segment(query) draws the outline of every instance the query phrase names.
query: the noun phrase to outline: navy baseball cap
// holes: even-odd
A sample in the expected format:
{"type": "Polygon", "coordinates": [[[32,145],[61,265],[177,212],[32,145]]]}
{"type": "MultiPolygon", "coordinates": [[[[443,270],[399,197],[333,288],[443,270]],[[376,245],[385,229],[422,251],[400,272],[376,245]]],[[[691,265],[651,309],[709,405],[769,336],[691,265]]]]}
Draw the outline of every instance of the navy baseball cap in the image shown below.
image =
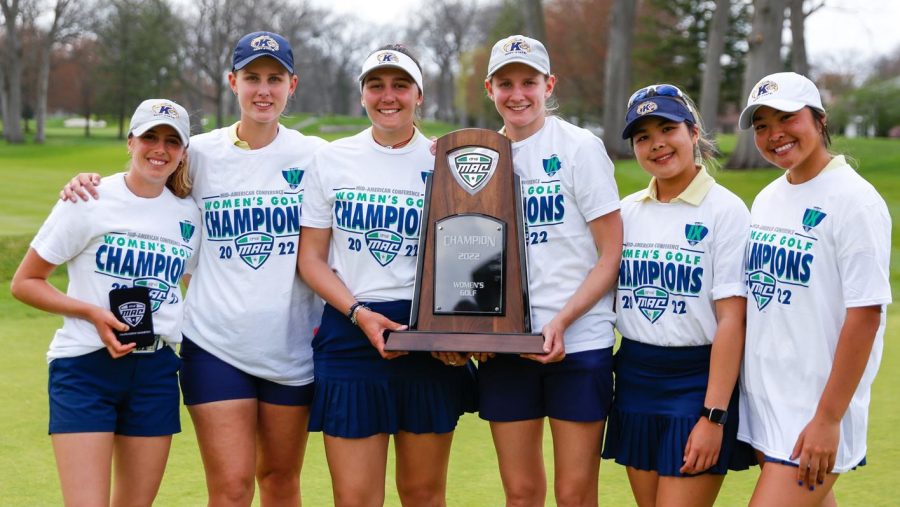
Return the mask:
{"type": "Polygon", "coordinates": [[[292,74],[294,73],[294,62],[292,49],[290,43],[282,36],[272,32],[258,31],[243,36],[238,42],[233,53],[232,64],[232,70],[238,70],[244,67],[257,58],[267,56],[275,59],[292,74]]]}
{"type": "Polygon", "coordinates": [[[661,95],[656,95],[643,100],[635,101],[628,110],[626,116],[626,124],[622,134],[622,139],[627,139],[631,138],[638,122],[644,118],[652,116],[664,118],[676,122],[683,122],[688,121],[692,123],[697,123],[694,115],[690,108],[680,98],[661,95]]]}

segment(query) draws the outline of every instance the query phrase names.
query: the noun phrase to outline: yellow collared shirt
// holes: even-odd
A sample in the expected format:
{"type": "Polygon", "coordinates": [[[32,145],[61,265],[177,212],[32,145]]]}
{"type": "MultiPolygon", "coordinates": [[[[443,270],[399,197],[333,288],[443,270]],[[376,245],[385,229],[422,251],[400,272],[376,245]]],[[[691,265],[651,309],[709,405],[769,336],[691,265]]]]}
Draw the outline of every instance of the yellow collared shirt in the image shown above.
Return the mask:
{"type": "Polygon", "coordinates": [[[238,136],[238,128],[240,124],[240,120],[231,125],[228,129],[228,135],[232,143],[239,148],[247,150],[251,149],[250,145],[245,141],[241,140],[238,136]]]}
{"type": "MultiPolygon", "coordinates": [[[[670,201],[673,203],[679,201],[695,206],[699,206],[715,183],[715,179],[710,175],[704,166],[700,166],[700,170],[687,187],[677,196],[670,201]]],[[[658,202],[657,193],[656,178],[652,177],[648,186],[638,197],[637,201],[650,200],[658,202]]]]}

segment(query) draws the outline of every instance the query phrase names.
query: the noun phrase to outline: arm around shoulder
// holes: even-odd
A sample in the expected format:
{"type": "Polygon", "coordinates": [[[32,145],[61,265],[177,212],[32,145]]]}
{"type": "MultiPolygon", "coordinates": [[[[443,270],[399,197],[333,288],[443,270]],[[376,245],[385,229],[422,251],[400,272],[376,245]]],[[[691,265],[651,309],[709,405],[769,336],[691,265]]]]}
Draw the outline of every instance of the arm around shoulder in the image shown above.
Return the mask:
{"type": "Polygon", "coordinates": [[[83,201],[87,201],[91,198],[95,199],[99,199],[99,194],[95,188],[101,184],[101,175],[98,173],[79,173],[68,182],[66,184],[60,192],[59,196],[61,201],[70,201],[77,204],[79,198],[83,201]]]}

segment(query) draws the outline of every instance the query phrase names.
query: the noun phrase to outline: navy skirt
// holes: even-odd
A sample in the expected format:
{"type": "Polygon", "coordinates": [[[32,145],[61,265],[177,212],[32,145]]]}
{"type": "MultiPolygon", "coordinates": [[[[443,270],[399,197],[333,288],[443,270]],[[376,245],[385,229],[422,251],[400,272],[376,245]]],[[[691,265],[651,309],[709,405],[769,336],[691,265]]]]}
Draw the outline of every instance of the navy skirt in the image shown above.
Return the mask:
{"type": "MultiPolygon", "coordinates": [[[[316,389],[310,409],[309,430],[345,438],[362,438],[381,433],[396,434],[399,430],[414,433],[446,433],[454,430],[460,416],[465,412],[475,412],[477,405],[477,390],[474,365],[470,362],[465,366],[446,366],[426,352],[415,352],[390,360],[383,359],[358,327],[352,324],[346,316],[326,304],[320,326],[313,342],[316,389]]],[[[409,322],[410,301],[366,303],[373,310],[401,324],[409,322]]]]}
{"type": "MultiPolygon", "coordinates": [[[[607,423],[606,437],[602,457],[640,470],[655,471],[664,476],[685,476],[679,471],[682,466],[686,443],[703,407],[708,382],[711,346],[667,347],[651,345],[623,338],[619,349],[615,356],[615,392],[613,404],[607,423]]],[[[751,447],[737,441],[738,419],[738,390],[736,385],[728,407],[728,419],[724,427],[723,440],[718,462],[704,473],[724,474],[729,470],[743,470],[756,463],[751,447]]]]}

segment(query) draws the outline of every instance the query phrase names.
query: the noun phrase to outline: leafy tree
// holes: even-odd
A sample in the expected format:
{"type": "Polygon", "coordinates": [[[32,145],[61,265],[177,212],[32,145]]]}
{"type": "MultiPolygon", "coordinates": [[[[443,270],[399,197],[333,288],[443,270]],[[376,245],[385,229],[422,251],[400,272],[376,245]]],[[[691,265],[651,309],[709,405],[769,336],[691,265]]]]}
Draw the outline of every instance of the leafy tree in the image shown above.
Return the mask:
{"type": "Polygon", "coordinates": [[[877,77],[873,80],[843,96],[839,101],[829,107],[828,116],[829,128],[839,131],[854,123],[864,136],[872,128],[875,136],[883,137],[889,135],[890,130],[900,124],[900,77],[883,78],[877,77]]]}
{"type": "Polygon", "coordinates": [[[179,71],[176,65],[176,52],[179,40],[177,34],[183,33],[182,23],[173,13],[167,0],[110,0],[105,9],[101,10],[95,30],[100,46],[99,86],[108,100],[104,101],[108,112],[116,116],[119,126],[119,137],[124,138],[125,121],[140,101],[148,97],[162,95],[179,71]]]}
{"type": "Polygon", "coordinates": [[[704,55],[701,47],[706,38],[708,18],[712,11],[708,3],[691,0],[650,0],[645,3],[638,20],[638,24],[634,54],[634,73],[637,83],[633,83],[635,87],[658,82],[670,82],[677,85],[693,96],[699,93],[702,75],[699,71],[704,60],[704,55]]]}
{"type": "Polygon", "coordinates": [[[634,88],[654,83],[665,82],[677,85],[696,100],[700,100],[703,74],[707,66],[707,52],[712,42],[714,52],[721,52],[717,62],[720,66],[719,73],[710,85],[716,89],[718,97],[713,107],[705,103],[703,109],[704,118],[718,113],[724,104],[739,103],[743,100],[741,83],[747,47],[746,38],[750,28],[748,11],[746,2],[740,1],[735,2],[702,0],[649,0],[639,16],[634,54],[634,88]],[[710,35],[717,10],[721,14],[727,12],[726,22],[719,20],[721,41],[711,40],[710,35]]]}

